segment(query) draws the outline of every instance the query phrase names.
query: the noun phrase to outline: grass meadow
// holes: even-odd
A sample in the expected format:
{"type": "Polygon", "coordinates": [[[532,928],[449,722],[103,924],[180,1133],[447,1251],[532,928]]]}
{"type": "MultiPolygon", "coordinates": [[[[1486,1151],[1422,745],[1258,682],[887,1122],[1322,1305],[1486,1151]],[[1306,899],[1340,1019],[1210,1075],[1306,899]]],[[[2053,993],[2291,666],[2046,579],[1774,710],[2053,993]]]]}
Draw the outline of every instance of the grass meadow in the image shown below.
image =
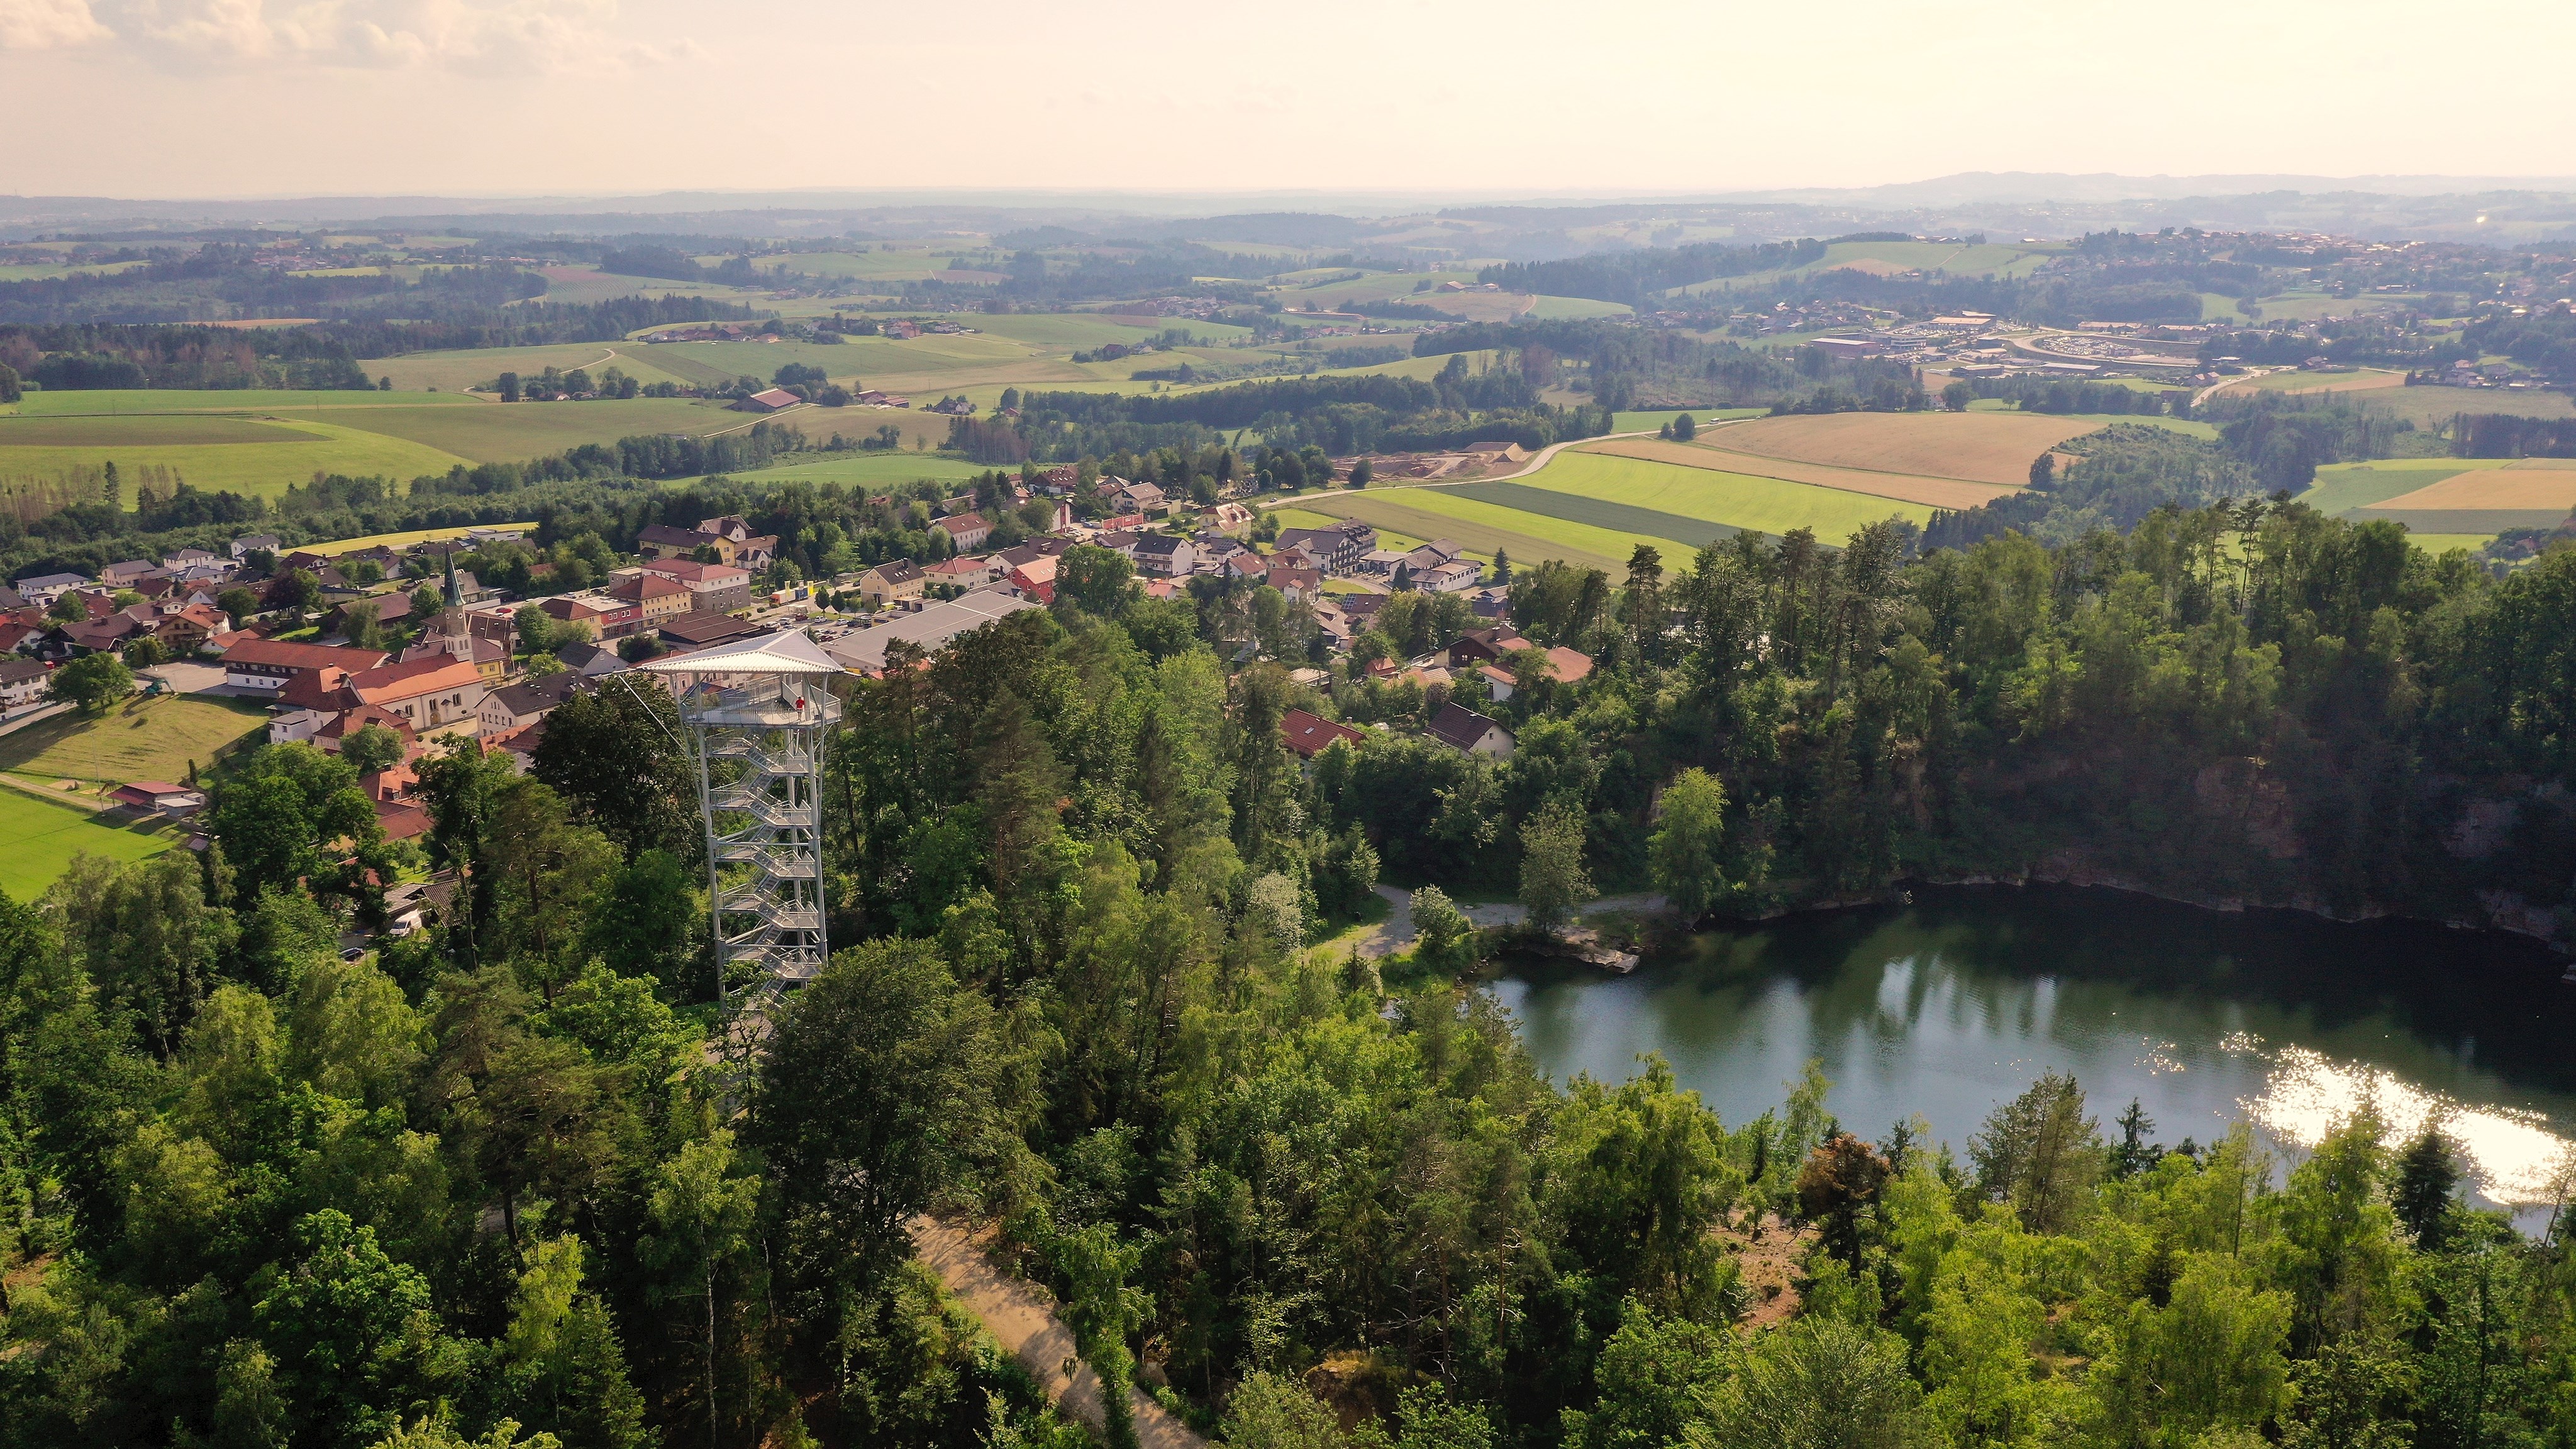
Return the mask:
{"type": "Polygon", "coordinates": [[[0,737],[0,771],[37,781],[76,780],[94,788],[143,779],[181,781],[192,763],[202,770],[213,763],[221,749],[265,727],[265,711],[255,704],[187,695],[136,697],[100,716],[60,715],[41,720],[0,737]]]}
{"type": "Polygon", "coordinates": [[[755,419],[715,401],[639,398],[582,402],[498,404],[468,408],[433,407],[385,410],[366,414],[360,426],[478,462],[518,461],[590,443],[614,443],[618,438],[648,434],[702,435],[732,429],[755,419]]]}
{"type": "Polygon", "coordinates": [[[563,371],[587,368],[595,377],[613,365],[644,382],[667,381],[695,385],[706,379],[688,376],[660,364],[656,356],[666,349],[635,343],[577,343],[526,347],[427,352],[365,361],[360,364],[372,375],[391,378],[396,393],[422,391],[433,387],[443,393],[459,393],[491,381],[506,370],[531,378],[551,365],[563,371]]]}
{"type": "Polygon", "coordinates": [[[157,823],[118,827],[78,805],[41,799],[15,788],[0,785],[0,838],[9,841],[8,849],[0,852],[0,887],[13,899],[25,903],[44,893],[60,878],[76,854],[89,854],[127,863],[157,855],[179,842],[174,829],[157,823]]]}
{"type": "Polygon", "coordinates": [[[229,389],[197,390],[136,390],[118,389],[26,393],[15,406],[0,406],[0,418],[197,413],[212,414],[312,414],[325,411],[336,413],[387,407],[474,406],[481,400],[455,392],[385,392],[365,390],[308,391],[229,389]]]}
{"type": "MultiPolygon", "coordinates": [[[[6,433],[13,423],[0,420],[0,475],[48,477],[65,469],[116,462],[129,479],[144,466],[166,466],[196,488],[275,497],[319,471],[357,476],[378,475],[403,480],[429,474],[443,474],[466,458],[412,440],[350,426],[298,417],[262,426],[275,435],[262,440],[176,443],[95,441],[76,444],[13,443],[6,433]]],[[[162,429],[163,418],[86,419],[119,427],[130,421],[149,435],[162,429]]],[[[186,419],[200,426],[231,419],[186,419]]]]}

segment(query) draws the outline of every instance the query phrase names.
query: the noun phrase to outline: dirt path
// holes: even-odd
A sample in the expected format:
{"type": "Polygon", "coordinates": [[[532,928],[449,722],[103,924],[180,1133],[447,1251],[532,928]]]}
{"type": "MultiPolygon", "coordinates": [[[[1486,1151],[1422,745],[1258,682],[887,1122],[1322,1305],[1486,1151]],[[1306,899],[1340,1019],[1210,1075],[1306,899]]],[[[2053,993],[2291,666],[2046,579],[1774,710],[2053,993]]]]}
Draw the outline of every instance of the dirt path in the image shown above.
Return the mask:
{"type": "MultiPolygon", "coordinates": [[[[949,1293],[973,1311],[1007,1352],[1011,1353],[1038,1381],[1057,1406],[1099,1434],[1105,1429],[1100,1385],[1092,1369],[1077,1358],[1072,1333],[1058,1320],[1045,1294],[1032,1285],[1004,1274],[987,1259],[967,1230],[955,1224],[919,1216],[908,1226],[920,1257],[938,1272],[949,1293]]],[[[1132,1386],[1128,1394],[1138,1441],[1144,1449],[1207,1449],[1206,1441],[1132,1386]]]]}

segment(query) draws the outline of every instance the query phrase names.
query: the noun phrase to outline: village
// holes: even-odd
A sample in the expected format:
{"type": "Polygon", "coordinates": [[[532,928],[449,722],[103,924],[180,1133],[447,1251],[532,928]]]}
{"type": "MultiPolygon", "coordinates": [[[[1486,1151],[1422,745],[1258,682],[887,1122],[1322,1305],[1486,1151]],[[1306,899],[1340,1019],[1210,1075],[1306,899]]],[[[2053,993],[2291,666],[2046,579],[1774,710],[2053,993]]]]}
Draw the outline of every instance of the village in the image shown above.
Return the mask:
{"type": "MultiPolygon", "coordinates": [[[[1052,499],[1053,528],[1006,548],[986,548],[995,526],[963,496],[942,500],[933,527],[942,557],[891,559],[828,579],[762,590],[779,543],[736,515],[642,529],[635,558],[583,587],[548,592],[549,577],[512,592],[457,564],[486,546],[520,542],[525,526],[449,530],[446,538],[287,549],[271,534],[236,537],[223,554],[201,548],[115,563],[96,574],[34,574],[0,588],[0,726],[69,707],[55,681],[66,665],[104,654],[131,666],[143,690],[256,701],[267,709],[266,742],[307,744],[335,756],[368,735],[360,782],[390,842],[416,838],[431,829],[414,763],[468,738],[529,769],[551,711],[652,659],[714,649],[799,626],[849,675],[872,679],[1011,614],[1058,604],[1059,570],[1077,547],[1111,555],[1145,599],[1274,595],[1310,644],[1300,657],[1280,659],[1296,684],[1319,694],[1383,684],[1407,705],[1380,729],[1412,724],[1449,747],[1502,760],[1516,747],[1512,731],[1483,711],[1541,680],[1578,686],[1594,662],[1573,648],[1536,649],[1509,625],[1509,583],[1445,538],[1393,549],[1364,521],[1281,529],[1243,501],[1175,505],[1156,484],[1104,475],[1088,487],[1103,517],[1077,519],[1075,469],[1060,466],[1011,486],[1011,502],[1052,499]],[[1408,592],[1436,601],[1451,625],[1409,658],[1368,648],[1379,611],[1408,592]]],[[[185,822],[206,803],[193,781],[131,781],[127,808],[185,822]]],[[[1306,759],[1361,730],[1298,707],[1282,723],[1286,745],[1306,759]]],[[[1433,460],[1435,466],[1482,466],[1487,454],[1433,460]]]]}

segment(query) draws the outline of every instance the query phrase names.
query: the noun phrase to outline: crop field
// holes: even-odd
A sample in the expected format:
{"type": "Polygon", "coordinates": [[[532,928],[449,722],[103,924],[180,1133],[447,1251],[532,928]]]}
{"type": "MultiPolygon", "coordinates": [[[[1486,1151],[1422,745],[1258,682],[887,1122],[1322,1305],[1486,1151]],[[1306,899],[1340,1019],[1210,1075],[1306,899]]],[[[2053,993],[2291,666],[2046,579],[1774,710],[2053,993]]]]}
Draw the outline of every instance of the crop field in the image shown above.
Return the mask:
{"type": "Polygon", "coordinates": [[[0,888],[16,901],[29,902],[46,891],[61,877],[75,855],[84,853],[129,863],[167,851],[179,838],[170,827],[156,823],[121,828],[79,806],[40,799],[15,788],[0,785],[0,839],[8,840],[9,848],[0,852],[0,888]]]}
{"type": "Polygon", "coordinates": [[[0,416],[39,417],[104,415],[123,416],[151,413],[276,414],[397,407],[478,405],[479,400],[459,393],[383,392],[368,390],[301,391],[271,390],[120,390],[28,392],[14,408],[0,407],[0,416]]]}
{"type": "Polygon", "coordinates": [[[1615,440],[1585,445],[1579,450],[1588,454],[1639,459],[1735,475],[1751,474],[1941,508],[1970,509],[2017,490],[2011,486],[1954,479],[1788,463],[1760,455],[1725,451],[1712,446],[1640,438],[1615,440]]]}
{"type": "Polygon", "coordinates": [[[2498,414],[2547,419],[2576,417],[2576,400],[2566,393],[2523,389],[2414,386],[2374,391],[2366,400],[2373,409],[2388,411],[2412,421],[2420,428],[2447,427],[2458,414],[2498,414]]]}
{"type": "Polygon", "coordinates": [[[2050,262],[2062,247],[1995,243],[1973,246],[1949,242],[1898,242],[1837,242],[1829,245],[1822,260],[1805,267],[1714,279],[1677,289],[1679,293],[1698,294],[1767,287],[1787,278],[1838,269],[1848,269],[1884,275],[1910,270],[1941,271],[1954,276],[1997,276],[2020,279],[2050,262]]]}
{"type": "Polygon", "coordinates": [[[2226,392],[2270,391],[2300,393],[2367,391],[2404,386],[2403,372],[2372,369],[2362,369],[2351,372],[2325,372],[2291,370],[2270,373],[2228,385],[2226,392]]]}
{"type": "Polygon", "coordinates": [[[1632,315],[1634,309],[1627,304],[1588,299],[1540,295],[1535,298],[1528,315],[1543,320],[1549,320],[1632,315]]]}
{"type": "MultiPolygon", "coordinates": [[[[788,482],[833,483],[879,490],[900,483],[927,480],[950,482],[966,480],[992,470],[963,460],[909,452],[891,451],[810,455],[793,462],[757,471],[731,475],[740,480],[759,483],[788,482]]],[[[865,418],[880,416],[870,411],[865,418]]]]}
{"type": "Polygon", "coordinates": [[[2329,515],[2344,515],[2348,510],[2371,507],[2469,472],[2504,467],[2507,460],[2471,460],[2441,458],[2388,460],[2318,467],[2314,483],[2296,497],[2298,502],[2329,515]]]}
{"type": "MultiPolygon", "coordinates": [[[[1469,321],[1504,322],[1531,310],[1538,300],[1529,294],[1506,292],[1478,293],[1428,294],[1409,299],[1423,306],[1469,321]]],[[[1571,299],[1558,299],[1579,307],[1597,307],[1607,305],[1571,299]]],[[[1598,311],[1580,315],[1608,315],[1598,311]]]]}
{"type": "Polygon", "coordinates": [[[1684,413],[1693,417],[1696,424],[1704,426],[1712,422],[1767,416],[1767,409],[1755,407],[1739,408],[1691,408],[1622,412],[1614,415],[1611,430],[1613,434],[1655,430],[1684,413]]]}
{"type": "Polygon", "coordinates": [[[1069,351],[1093,348],[1109,342],[1132,344],[1147,340],[1167,330],[1184,331],[1198,338],[1226,342],[1251,336],[1250,329],[1188,318],[1137,319],[1097,312],[955,315],[947,319],[982,329],[987,335],[1016,341],[1036,349],[1069,351]]]}
{"type": "Polygon", "coordinates": [[[759,306],[766,300],[763,292],[710,283],[605,273],[589,267],[565,267],[540,268],[549,285],[543,301],[558,303],[591,303],[628,296],[683,296],[759,306]]]}
{"type": "Polygon", "coordinates": [[[2018,412],[1845,413],[1765,418],[1731,426],[1702,438],[1700,445],[1730,452],[1850,469],[1961,480],[2011,487],[2026,483],[2033,460],[2041,453],[2102,426],[2087,417],[2018,412]]]}
{"type": "Polygon", "coordinates": [[[1353,518],[1417,539],[1447,538],[1487,558],[1505,549],[1519,566],[1552,558],[1621,573],[1635,542],[1670,549],[1672,541],[1613,533],[1446,495],[1447,489],[1405,489],[1319,495],[1303,504],[1300,510],[1336,518],[1353,518]]]}
{"type": "MultiPolygon", "coordinates": [[[[331,557],[378,547],[405,549],[417,543],[462,538],[472,531],[469,527],[448,527],[379,534],[328,542],[302,545],[300,550],[331,557]]],[[[491,528],[533,530],[538,526],[534,521],[512,524],[478,525],[491,528]]]]}
{"type": "MultiPolygon", "coordinates": [[[[65,469],[116,463],[128,473],[145,466],[166,466],[198,489],[231,491],[254,496],[274,496],[322,471],[357,476],[379,475],[401,480],[444,472],[467,459],[424,444],[378,432],[298,417],[266,426],[276,437],[260,442],[144,443],[100,442],[72,445],[9,445],[0,437],[0,474],[48,476],[65,469]]],[[[165,420],[150,417],[80,420],[157,427],[165,420]]],[[[216,419],[191,419],[191,423],[213,423],[216,419]]],[[[21,424],[0,422],[0,430],[21,424]]]]}
{"type": "Polygon", "coordinates": [[[733,429],[756,419],[716,401],[640,398],[581,402],[498,404],[468,408],[432,407],[371,411],[355,424],[369,431],[405,439],[477,462],[520,461],[590,443],[614,443],[618,438],[647,434],[706,434],[733,429]]]}
{"type": "Polygon", "coordinates": [[[255,704],[184,695],[132,699],[100,716],[59,715],[32,723],[0,738],[0,770],[38,781],[78,780],[97,787],[145,779],[183,781],[190,765],[209,766],[223,747],[265,727],[265,711],[255,704]]]}
{"type": "Polygon", "coordinates": [[[948,270],[960,252],[980,249],[951,246],[942,248],[872,247],[863,251],[798,252],[755,260],[756,271],[789,271],[816,276],[858,280],[902,281],[926,279],[936,272],[948,270]]]}
{"type": "Polygon", "coordinates": [[[577,368],[589,370],[595,377],[613,364],[644,382],[669,381],[694,384],[698,380],[657,364],[656,355],[665,349],[638,344],[577,343],[513,348],[439,351],[368,360],[360,364],[372,374],[391,378],[396,392],[436,389],[455,394],[493,380],[503,371],[514,371],[525,377],[538,375],[549,365],[567,372],[577,368]]]}
{"type": "Polygon", "coordinates": [[[2390,510],[2505,510],[2550,509],[2562,512],[2576,507],[2576,466],[2532,469],[2507,466],[2463,472],[2370,506],[2390,510]]]}
{"type": "Polygon", "coordinates": [[[1730,525],[1619,502],[1596,496],[1541,488],[1513,481],[1456,484],[1440,490],[1444,493],[1568,523],[1641,538],[1669,540],[1692,549],[1742,531],[1730,525]]]}
{"type": "Polygon", "coordinates": [[[309,436],[278,425],[229,414],[149,414],[116,416],[92,414],[0,419],[0,448],[33,447],[69,447],[164,446],[289,443],[306,441],[309,436]]]}
{"type": "Polygon", "coordinates": [[[1771,477],[1580,452],[1559,453],[1546,467],[1517,481],[1530,487],[1585,497],[1776,536],[1801,527],[1812,529],[1821,541],[1837,545],[1865,526],[1894,516],[1927,523],[1933,511],[1929,506],[1771,477]]]}

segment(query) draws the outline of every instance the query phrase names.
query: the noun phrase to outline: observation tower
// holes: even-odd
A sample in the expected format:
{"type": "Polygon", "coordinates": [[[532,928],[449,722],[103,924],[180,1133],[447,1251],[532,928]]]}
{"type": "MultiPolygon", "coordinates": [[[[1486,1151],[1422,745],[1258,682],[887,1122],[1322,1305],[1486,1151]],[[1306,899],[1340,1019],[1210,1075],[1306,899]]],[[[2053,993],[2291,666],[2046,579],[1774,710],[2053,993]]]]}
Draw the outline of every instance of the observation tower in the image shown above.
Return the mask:
{"type": "Polygon", "coordinates": [[[826,682],[842,668],[800,632],[789,630],[682,656],[647,661],[639,667],[662,677],[676,699],[697,771],[709,869],[711,926],[721,993],[736,962],[757,965],[765,977],[753,990],[776,991],[804,984],[828,959],[822,888],[822,756],[828,729],[842,713],[826,682]]]}

